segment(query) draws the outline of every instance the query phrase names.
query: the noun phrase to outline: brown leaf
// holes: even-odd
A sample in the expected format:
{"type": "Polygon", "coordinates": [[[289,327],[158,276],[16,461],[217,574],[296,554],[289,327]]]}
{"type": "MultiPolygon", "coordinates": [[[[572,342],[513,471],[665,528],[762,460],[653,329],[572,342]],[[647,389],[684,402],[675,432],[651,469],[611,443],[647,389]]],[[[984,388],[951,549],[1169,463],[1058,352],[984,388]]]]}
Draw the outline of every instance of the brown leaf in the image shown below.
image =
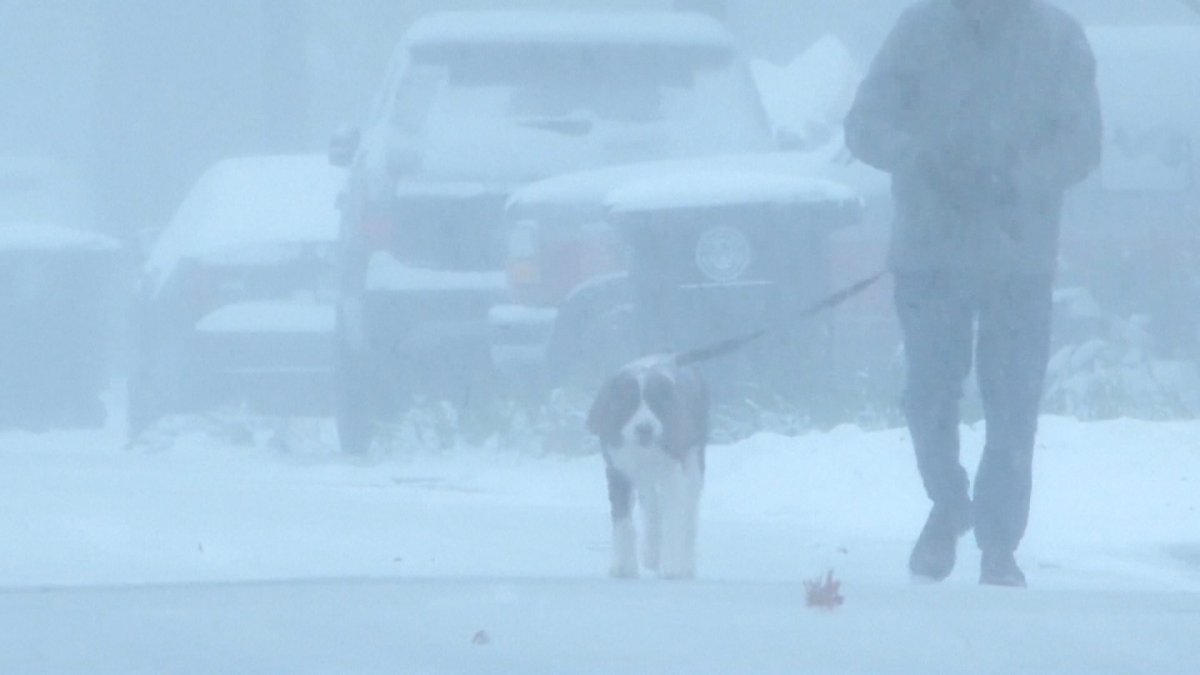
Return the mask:
{"type": "Polygon", "coordinates": [[[840,582],[834,578],[834,574],[831,569],[823,579],[819,577],[815,579],[804,581],[806,592],[806,606],[829,610],[833,610],[840,606],[844,603],[844,598],[840,593],[840,582]]]}

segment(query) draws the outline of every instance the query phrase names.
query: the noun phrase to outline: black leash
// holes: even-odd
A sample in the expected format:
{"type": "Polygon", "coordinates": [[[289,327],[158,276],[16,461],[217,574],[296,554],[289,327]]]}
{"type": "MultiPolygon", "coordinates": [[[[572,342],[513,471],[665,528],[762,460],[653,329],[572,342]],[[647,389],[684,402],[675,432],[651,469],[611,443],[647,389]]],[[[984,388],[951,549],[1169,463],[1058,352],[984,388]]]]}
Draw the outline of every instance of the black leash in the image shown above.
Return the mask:
{"type": "MultiPolygon", "coordinates": [[[[675,365],[683,367],[708,361],[734,352],[772,332],[769,328],[763,328],[743,335],[727,339],[702,347],[677,354],[673,358],[675,365]]],[[[828,296],[801,311],[798,317],[809,317],[826,310],[834,308],[871,287],[886,275],[887,271],[882,271],[828,296]]]]}

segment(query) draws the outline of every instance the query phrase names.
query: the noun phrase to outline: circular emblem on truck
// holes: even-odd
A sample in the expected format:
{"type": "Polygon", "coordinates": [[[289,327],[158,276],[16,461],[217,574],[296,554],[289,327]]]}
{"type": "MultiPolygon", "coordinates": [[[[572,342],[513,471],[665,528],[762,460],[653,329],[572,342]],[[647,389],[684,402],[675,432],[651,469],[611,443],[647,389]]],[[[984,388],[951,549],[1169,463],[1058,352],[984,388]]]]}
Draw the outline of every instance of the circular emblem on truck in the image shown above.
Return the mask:
{"type": "Polygon", "coordinates": [[[715,282],[730,282],[740,277],[748,267],[751,261],[751,247],[745,235],[735,228],[722,226],[708,230],[700,238],[696,248],[696,264],[706,277],[715,282]]]}

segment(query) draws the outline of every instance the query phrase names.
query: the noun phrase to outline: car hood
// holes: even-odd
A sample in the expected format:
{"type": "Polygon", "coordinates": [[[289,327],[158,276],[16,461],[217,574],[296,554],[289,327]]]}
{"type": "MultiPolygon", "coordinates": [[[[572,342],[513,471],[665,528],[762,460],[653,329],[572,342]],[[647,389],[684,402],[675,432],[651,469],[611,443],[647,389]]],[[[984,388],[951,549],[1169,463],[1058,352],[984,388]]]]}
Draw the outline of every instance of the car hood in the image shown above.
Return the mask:
{"type": "Polygon", "coordinates": [[[337,200],[345,178],[344,170],[331,167],[326,158],[316,155],[262,156],[227,159],[216,164],[201,177],[150,251],[143,268],[146,277],[157,289],[181,261],[191,259],[228,261],[243,264],[268,264],[290,256],[295,250],[333,245],[336,240],[339,220],[337,200]]]}
{"type": "Polygon", "coordinates": [[[114,251],[120,248],[118,241],[109,237],[92,232],[44,223],[2,223],[0,227],[0,251],[58,251],[63,250],[114,251]]]}
{"type": "Polygon", "coordinates": [[[515,192],[508,204],[509,215],[515,219],[536,218],[560,212],[593,210],[598,218],[611,211],[654,210],[741,205],[824,203],[857,204],[860,200],[858,193],[843,183],[821,177],[824,162],[810,153],[770,153],[642,163],[567,174],[532,183],[515,192]]]}

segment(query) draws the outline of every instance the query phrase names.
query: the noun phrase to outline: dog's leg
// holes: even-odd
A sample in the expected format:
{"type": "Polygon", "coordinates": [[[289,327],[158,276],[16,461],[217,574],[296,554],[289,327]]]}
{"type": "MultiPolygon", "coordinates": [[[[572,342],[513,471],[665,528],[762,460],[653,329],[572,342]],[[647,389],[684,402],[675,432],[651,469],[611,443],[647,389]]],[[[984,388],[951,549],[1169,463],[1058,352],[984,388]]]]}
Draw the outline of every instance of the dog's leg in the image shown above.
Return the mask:
{"type": "Polygon", "coordinates": [[[647,570],[654,571],[659,570],[662,545],[663,515],[658,486],[651,480],[647,480],[640,483],[637,490],[638,500],[641,506],[643,522],[642,561],[647,570]]]}
{"type": "Polygon", "coordinates": [[[608,491],[610,500],[613,532],[612,547],[612,566],[609,574],[615,578],[636,578],[638,574],[638,566],[636,546],[636,531],[633,519],[634,490],[631,481],[620,472],[609,466],[607,470],[608,491]]]}
{"type": "Polygon", "coordinates": [[[683,463],[674,463],[665,472],[660,482],[660,495],[662,502],[662,513],[663,543],[661,564],[658,576],[669,579],[681,579],[690,578],[692,574],[688,561],[687,547],[688,525],[688,488],[683,463]]]}
{"type": "Polygon", "coordinates": [[[684,543],[684,559],[685,577],[694,579],[696,567],[696,547],[700,501],[703,488],[704,476],[703,468],[698,454],[693,453],[688,456],[684,466],[685,493],[684,514],[685,518],[684,543]]]}

